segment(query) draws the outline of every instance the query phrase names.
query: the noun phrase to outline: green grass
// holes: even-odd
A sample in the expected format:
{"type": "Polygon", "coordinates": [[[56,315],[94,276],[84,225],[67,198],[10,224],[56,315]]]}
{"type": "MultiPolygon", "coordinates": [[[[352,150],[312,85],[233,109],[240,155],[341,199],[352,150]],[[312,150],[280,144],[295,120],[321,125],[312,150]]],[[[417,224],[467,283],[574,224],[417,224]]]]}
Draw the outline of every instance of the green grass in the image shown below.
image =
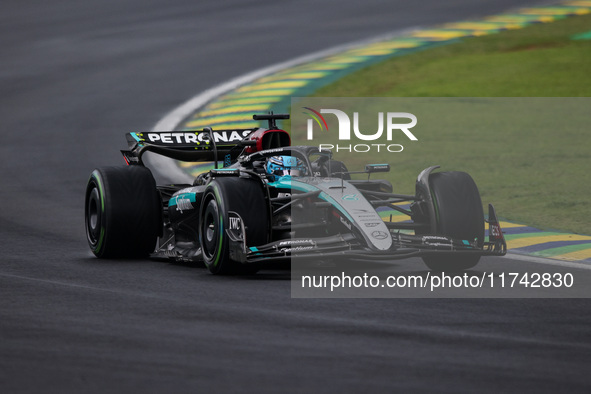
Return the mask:
{"type": "MultiPolygon", "coordinates": [[[[493,202],[500,216],[506,219],[538,227],[587,234],[591,234],[591,175],[591,117],[587,115],[579,124],[586,124],[585,128],[564,128],[560,119],[554,119],[555,127],[524,127],[522,133],[516,134],[514,129],[497,128],[493,131],[480,127],[469,135],[461,131],[448,130],[442,135],[434,130],[408,152],[394,157],[374,155],[375,162],[389,161],[393,168],[390,178],[400,193],[413,193],[413,181],[421,168],[438,163],[445,169],[463,170],[473,175],[481,191],[484,203],[493,202]]],[[[317,91],[316,97],[591,97],[591,40],[570,40],[571,36],[591,30],[591,15],[568,18],[547,24],[542,24],[482,37],[465,39],[459,42],[388,60],[361,70],[317,91]]],[[[578,108],[578,114],[586,114],[587,108],[578,108]]],[[[546,115],[541,113],[538,121],[546,115]]]]}

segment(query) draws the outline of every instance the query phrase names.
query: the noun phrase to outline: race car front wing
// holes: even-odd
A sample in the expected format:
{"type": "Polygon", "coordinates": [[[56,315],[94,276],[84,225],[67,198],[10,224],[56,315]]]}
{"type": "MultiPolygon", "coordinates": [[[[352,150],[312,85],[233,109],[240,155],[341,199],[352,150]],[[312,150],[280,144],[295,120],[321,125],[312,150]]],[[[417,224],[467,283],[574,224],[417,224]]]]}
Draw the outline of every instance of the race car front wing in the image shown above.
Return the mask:
{"type": "Polygon", "coordinates": [[[274,260],[346,257],[373,260],[392,260],[431,255],[454,254],[472,254],[496,256],[502,256],[506,254],[507,248],[505,239],[493,206],[489,203],[489,232],[488,241],[479,246],[472,240],[461,240],[439,235],[415,235],[403,233],[399,231],[389,233],[393,241],[392,246],[389,250],[383,251],[369,248],[364,242],[362,237],[355,235],[354,232],[318,238],[293,238],[275,241],[264,245],[256,246],[248,246],[245,229],[241,218],[236,212],[230,212],[230,220],[236,224],[233,228],[225,229],[230,241],[230,255],[233,260],[246,264],[275,261],[274,260]]]}

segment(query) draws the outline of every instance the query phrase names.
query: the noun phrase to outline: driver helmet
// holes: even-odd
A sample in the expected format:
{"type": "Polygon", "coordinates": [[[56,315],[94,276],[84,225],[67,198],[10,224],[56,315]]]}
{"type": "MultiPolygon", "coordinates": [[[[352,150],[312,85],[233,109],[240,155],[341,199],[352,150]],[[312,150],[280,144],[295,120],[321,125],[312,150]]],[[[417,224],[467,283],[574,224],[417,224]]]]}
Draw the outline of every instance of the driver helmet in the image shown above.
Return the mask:
{"type": "Polygon", "coordinates": [[[306,168],[303,161],[293,156],[272,156],[267,160],[266,167],[266,173],[270,176],[271,182],[285,176],[306,176],[307,174],[306,168]]]}

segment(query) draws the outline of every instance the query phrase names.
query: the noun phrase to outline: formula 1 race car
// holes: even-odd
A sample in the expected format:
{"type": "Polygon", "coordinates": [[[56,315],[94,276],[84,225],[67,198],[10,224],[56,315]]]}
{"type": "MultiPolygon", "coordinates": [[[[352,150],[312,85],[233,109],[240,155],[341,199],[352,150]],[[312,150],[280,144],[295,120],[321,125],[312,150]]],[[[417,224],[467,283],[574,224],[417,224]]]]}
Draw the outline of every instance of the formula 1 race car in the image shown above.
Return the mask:
{"type": "Polygon", "coordinates": [[[131,133],[126,134],[130,149],[122,151],[127,166],[98,168],[92,172],[86,189],[85,216],[87,239],[93,253],[100,258],[152,257],[184,262],[203,262],[213,274],[247,273],[276,262],[302,258],[323,260],[344,258],[387,261],[420,255],[430,269],[440,271],[457,271],[474,267],[482,255],[503,256],[506,252],[506,244],[493,206],[489,205],[489,237],[485,241],[485,221],[479,192],[472,178],[466,172],[434,172],[438,165],[423,170],[417,178],[415,195],[394,194],[390,181],[370,179],[371,174],[390,171],[389,164],[367,164],[363,172],[368,179],[354,180],[343,162],[333,160],[331,152],[310,146],[292,146],[289,134],[276,126],[276,119],[288,119],[289,115],[271,114],[253,115],[254,120],[268,120],[268,127],[254,130],[213,130],[131,133]],[[192,184],[157,185],[151,172],[144,164],[142,158],[147,151],[177,160],[190,162],[209,161],[214,162],[214,169],[198,175],[192,184]],[[406,222],[383,219],[378,212],[383,206],[409,216],[406,222]]]}

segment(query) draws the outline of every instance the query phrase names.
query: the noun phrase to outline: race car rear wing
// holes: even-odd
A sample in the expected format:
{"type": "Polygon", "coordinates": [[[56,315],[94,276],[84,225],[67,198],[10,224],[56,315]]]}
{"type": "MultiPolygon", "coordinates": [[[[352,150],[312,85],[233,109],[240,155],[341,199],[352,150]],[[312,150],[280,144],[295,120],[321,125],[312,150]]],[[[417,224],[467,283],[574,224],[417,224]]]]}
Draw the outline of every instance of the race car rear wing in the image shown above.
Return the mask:
{"type": "Polygon", "coordinates": [[[235,161],[245,148],[247,153],[252,153],[262,150],[284,147],[291,144],[290,136],[286,131],[278,129],[275,121],[279,119],[289,119],[289,114],[270,114],[258,115],[253,115],[253,120],[264,120],[268,121],[269,128],[214,130],[208,127],[201,130],[146,132],[133,132],[125,134],[130,149],[121,151],[128,165],[143,164],[141,157],[146,152],[153,152],[179,161],[198,162],[214,161],[216,169],[219,160],[223,160],[225,166],[235,161]]]}
{"type": "Polygon", "coordinates": [[[141,158],[144,153],[151,152],[165,156],[176,160],[193,162],[225,160],[223,161],[234,161],[244,147],[256,144],[256,142],[247,139],[256,129],[212,130],[210,127],[202,130],[190,131],[133,132],[125,134],[130,150],[121,150],[127,164],[142,164],[141,158]]]}

